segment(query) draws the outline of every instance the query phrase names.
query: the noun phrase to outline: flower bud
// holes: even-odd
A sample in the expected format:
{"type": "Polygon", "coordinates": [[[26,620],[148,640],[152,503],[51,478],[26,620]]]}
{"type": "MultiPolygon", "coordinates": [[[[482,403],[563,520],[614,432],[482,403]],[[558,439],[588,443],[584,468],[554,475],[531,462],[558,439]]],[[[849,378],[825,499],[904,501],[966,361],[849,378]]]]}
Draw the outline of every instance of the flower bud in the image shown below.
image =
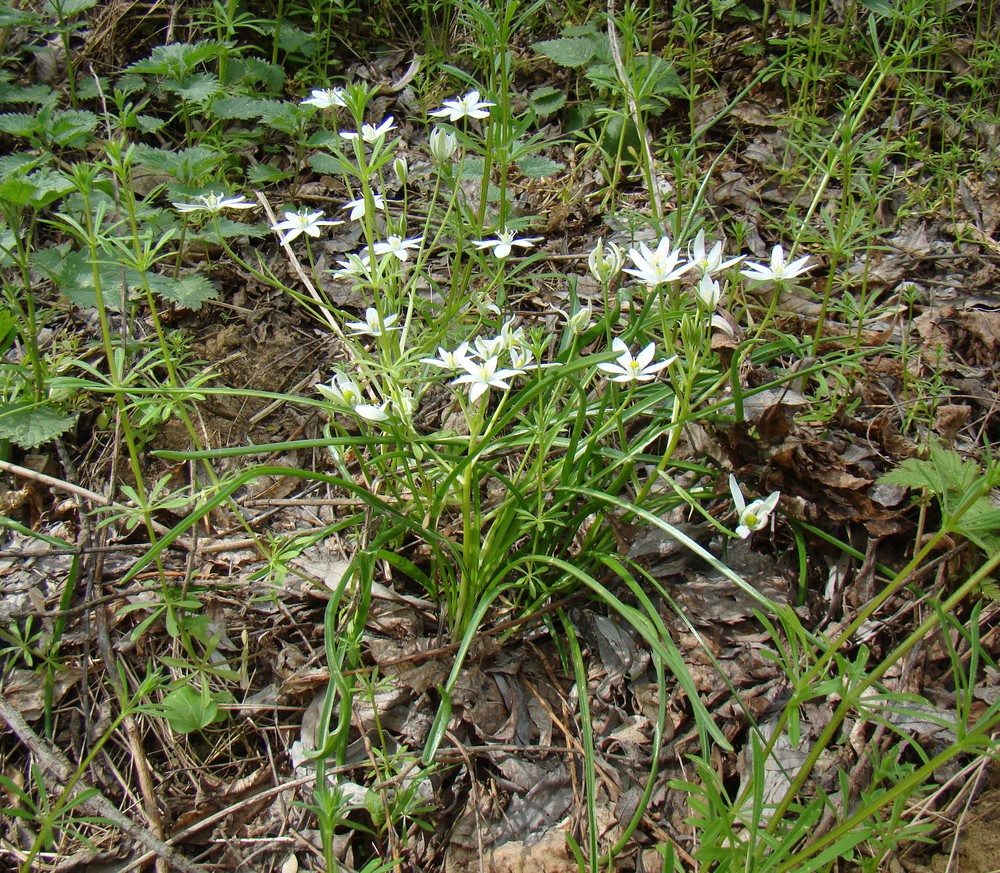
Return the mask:
{"type": "Polygon", "coordinates": [[[392,404],[393,409],[397,412],[399,418],[404,421],[412,419],[417,410],[417,404],[412,392],[406,389],[400,389],[398,395],[393,397],[392,404]]]}
{"type": "Polygon", "coordinates": [[[405,185],[408,179],[408,164],[405,158],[401,156],[395,158],[393,165],[393,169],[397,179],[401,185],[405,185]]]}
{"type": "Polygon", "coordinates": [[[430,151],[433,158],[440,163],[444,163],[451,159],[457,148],[457,137],[453,134],[440,127],[436,127],[431,131],[430,138],[430,151]]]}
{"type": "Polygon", "coordinates": [[[597,244],[590,254],[588,260],[589,267],[592,274],[601,284],[607,284],[616,276],[623,266],[623,257],[621,251],[614,243],[609,243],[607,253],[601,240],[597,244]]]}
{"type": "Polygon", "coordinates": [[[588,304],[587,306],[578,310],[568,319],[568,326],[572,334],[579,337],[583,335],[591,325],[592,307],[588,304]]]}
{"type": "Polygon", "coordinates": [[[708,311],[714,311],[721,297],[721,290],[720,283],[706,273],[700,280],[695,287],[695,294],[708,311]]]}

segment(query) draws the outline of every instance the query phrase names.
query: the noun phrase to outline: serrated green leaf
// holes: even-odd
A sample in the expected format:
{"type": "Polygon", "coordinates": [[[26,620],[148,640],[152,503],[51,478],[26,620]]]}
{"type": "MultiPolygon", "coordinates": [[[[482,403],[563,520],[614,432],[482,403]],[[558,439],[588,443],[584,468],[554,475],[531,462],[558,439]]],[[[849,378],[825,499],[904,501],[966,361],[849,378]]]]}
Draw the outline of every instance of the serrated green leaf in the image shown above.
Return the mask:
{"type": "Polygon", "coordinates": [[[263,103],[270,102],[244,95],[232,97],[225,97],[213,102],[211,109],[211,114],[220,119],[230,119],[249,120],[261,117],[263,103]]]}
{"type": "Polygon", "coordinates": [[[185,184],[196,185],[198,180],[214,174],[224,157],[216,150],[201,146],[176,150],[164,149],[141,145],[136,147],[136,162],[150,169],[170,174],[185,184]]]}
{"type": "Polygon", "coordinates": [[[0,27],[4,28],[23,27],[31,26],[41,20],[41,16],[34,12],[14,8],[11,4],[7,3],[0,5],[0,27]]]}
{"type": "Polygon", "coordinates": [[[260,224],[250,224],[219,216],[210,223],[205,224],[199,231],[189,231],[189,239],[202,239],[212,242],[219,242],[220,235],[223,239],[230,239],[239,237],[260,238],[271,236],[271,231],[260,224]]]}
{"type": "Polygon", "coordinates": [[[299,135],[301,123],[305,115],[304,109],[298,104],[274,100],[262,101],[261,114],[260,116],[262,123],[275,130],[292,135],[299,135]]]}
{"type": "Polygon", "coordinates": [[[285,70],[280,64],[273,64],[254,57],[245,57],[230,60],[230,75],[241,84],[245,86],[262,83],[269,94],[280,95],[285,79],[285,70]]]}
{"type": "Polygon", "coordinates": [[[192,275],[177,279],[168,276],[151,274],[148,278],[150,285],[157,294],[167,300],[191,311],[198,311],[206,300],[216,299],[218,291],[207,277],[200,275],[192,275]]]}
{"type": "MultiPolygon", "coordinates": [[[[37,251],[32,258],[33,265],[47,275],[56,285],[62,294],[76,306],[87,309],[97,307],[97,295],[93,270],[89,258],[81,252],[70,250],[64,246],[37,251]]],[[[122,268],[116,264],[100,263],[98,269],[104,301],[109,310],[117,312],[122,308],[122,268]]],[[[142,276],[133,269],[125,269],[125,281],[130,291],[130,298],[135,296],[135,289],[141,287],[142,276]]]]}
{"type": "Polygon", "coordinates": [[[930,446],[928,459],[911,458],[904,461],[894,470],[883,475],[878,481],[886,483],[901,485],[908,488],[928,490],[932,495],[939,497],[946,495],[949,491],[963,493],[978,482],[982,474],[978,465],[973,461],[964,459],[956,452],[935,443],[930,446]]]}
{"type": "Polygon", "coordinates": [[[520,159],[516,163],[519,169],[524,176],[534,179],[538,179],[552,176],[564,169],[565,165],[557,161],[541,156],[532,156],[520,159]]]}
{"type": "Polygon", "coordinates": [[[533,43],[531,47],[535,52],[564,67],[573,68],[582,66],[591,61],[594,57],[596,49],[594,37],[588,36],[580,37],[565,37],[533,43]]]}
{"type": "Polygon", "coordinates": [[[353,164],[349,161],[338,156],[325,153],[318,153],[310,156],[309,161],[310,165],[315,172],[322,174],[345,175],[352,173],[354,171],[353,164]]]}
{"type": "Polygon", "coordinates": [[[890,3],[885,0],[860,0],[860,5],[866,9],[878,15],[885,17],[889,17],[893,15],[895,11],[890,3]]]}
{"type": "Polygon", "coordinates": [[[161,130],[167,124],[164,120],[145,114],[139,114],[135,116],[136,126],[140,132],[146,134],[155,133],[161,130]]]}
{"type": "Polygon", "coordinates": [[[463,163],[461,177],[463,179],[482,179],[485,167],[485,162],[483,158],[475,157],[467,157],[463,163]]]}
{"type": "Polygon", "coordinates": [[[142,73],[158,76],[169,76],[180,80],[198,66],[220,57],[223,52],[228,51],[229,47],[227,43],[214,40],[203,40],[196,43],[172,43],[155,47],[149,57],[132,64],[123,72],[142,73]]]}
{"type": "Polygon", "coordinates": [[[529,95],[528,100],[531,107],[539,117],[543,118],[556,112],[566,104],[567,96],[565,92],[552,86],[546,86],[532,91],[529,95]]]}
{"type": "Polygon", "coordinates": [[[38,155],[33,155],[26,152],[18,152],[0,157],[0,180],[14,173],[26,173],[40,165],[43,161],[42,157],[38,155]]]}
{"type": "Polygon", "coordinates": [[[190,686],[182,686],[167,693],[164,697],[161,705],[164,716],[174,731],[183,734],[201,730],[214,722],[225,718],[225,714],[219,712],[218,705],[211,696],[204,696],[198,691],[190,686]]]}
{"type": "Polygon", "coordinates": [[[51,142],[62,147],[83,147],[93,136],[93,132],[100,120],[94,113],[83,110],[64,110],[54,114],[48,128],[47,135],[51,142]]]}
{"type": "Polygon", "coordinates": [[[170,83],[164,83],[163,87],[176,93],[184,100],[196,103],[203,103],[222,92],[222,86],[215,74],[201,73],[187,77],[181,82],[176,84],[170,83]]]}
{"type": "Polygon", "coordinates": [[[310,57],[316,50],[320,41],[312,34],[292,25],[282,22],[279,28],[277,41],[281,51],[306,57],[310,57]]]}
{"type": "Polygon", "coordinates": [[[580,25],[569,26],[562,29],[560,33],[561,37],[578,37],[589,36],[593,37],[598,35],[598,31],[593,23],[588,23],[580,25]]]}
{"type": "Polygon", "coordinates": [[[280,182],[288,178],[292,175],[290,171],[280,169],[268,164],[256,164],[247,171],[247,179],[253,186],[264,186],[280,182]]]}
{"type": "Polygon", "coordinates": [[[48,13],[65,20],[94,7],[98,0],[47,0],[43,7],[48,13]]]}
{"type": "Polygon", "coordinates": [[[38,117],[24,113],[6,113],[0,115],[0,131],[16,136],[28,137],[38,133],[39,124],[38,117]]]}
{"type": "Polygon", "coordinates": [[[39,105],[43,103],[54,94],[50,87],[40,84],[24,86],[5,83],[0,86],[0,104],[10,104],[25,103],[39,105]]]}
{"type": "Polygon", "coordinates": [[[76,422],[74,417],[50,405],[24,402],[20,403],[0,403],[0,437],[7,439],[24,449],[33,449],[67,431],[76,422]]]}
{"type": "Polygon", "coordinates": [[[35,189],[31,199],[31,205],[38,210],[48,205],[73,191],[75,186],[63,173],[49,167],[43,167],[27,175],[27,180],[35,189]]]}

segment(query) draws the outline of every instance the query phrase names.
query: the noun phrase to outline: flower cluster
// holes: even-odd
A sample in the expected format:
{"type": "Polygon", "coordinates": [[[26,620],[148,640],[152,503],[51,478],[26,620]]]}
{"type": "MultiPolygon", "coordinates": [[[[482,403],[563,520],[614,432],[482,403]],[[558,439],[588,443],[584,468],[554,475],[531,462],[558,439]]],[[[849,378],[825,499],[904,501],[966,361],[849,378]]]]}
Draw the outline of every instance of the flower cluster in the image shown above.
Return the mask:
{"type": "Polygon", "coordinates": [[[499,334],[491,338],[477,337],[472,344],[463,341],[456,349],[450,351],[442,347],[438,348],[438,358],[421,358],[421,363],[459,374],[450,384],[468,386],[470,401],[474,403],[491,388],[509,390],[508,380],[515,376],[522,375],[532,366],[533,354],[526,345],[523,328],[514,328],[511,318],[502,326],[499,334]],[[501,358],[506,353],[510,366],[501,368],[501,358]]]}
{"type": "Polygon", "coordinates": [[[368,421],[377,422],[385,421],[389,417],[387,411],[388,401],[383,402],[379,405],[370,403],[357,383],[347,375],[335,371],[329,385],[320,384],[315,387],[326,398],[343,410],[352,412],[359,417],[368,421]]]}
{"type": "MultiPolygon", "coordinates": [[[[663,237],[652,250],[645,242],[627,252],[634,266],[624,270],[651,289],[677,281],[692,271],[697,277],[692,289],[696,299],[710,312],[720,303],[723,291],[721,284],[715,277],[722,272],[743,262],[746,256],[725,258],[723,254],[724,244],[719,240],[708,249],[703,229],[699,231],[687,249],[687,260],[682,260],[682,250],[673,248],[668,237],[663,237]]],[[[808,265],[809,256],[802,257],[787,263],[781,244],[773,248],[769,265],[747,262],[740,275],[755,282],[772,282],[780,284],[791,280],[807,272],[814,265],[808,265]]],[[[612,246],[614,253],[611,259],[605,256],[601,242],[590,255],[590,269],[600,281],[607,282],[617,250],[612,246]]]]}

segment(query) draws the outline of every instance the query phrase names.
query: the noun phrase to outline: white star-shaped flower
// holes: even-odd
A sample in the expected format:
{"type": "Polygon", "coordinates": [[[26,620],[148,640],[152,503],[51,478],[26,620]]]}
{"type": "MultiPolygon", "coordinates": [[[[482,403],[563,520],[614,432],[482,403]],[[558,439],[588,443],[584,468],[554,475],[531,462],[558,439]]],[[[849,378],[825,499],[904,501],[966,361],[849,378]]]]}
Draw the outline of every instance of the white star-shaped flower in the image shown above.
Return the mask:
{"type": "Polygon", "coordinates": [[[630,249],[628,255],[635,265],[634,269],[628,268],[623,271],[636,277],[646,285],[653,287],[674,281],[688,271],[691,265],[685,262],[679,262],[680,250],[672,251],[669,238],[663,237],[654,252],[644,243],[640,243],[638,249],[630,249]]]}
{"type": "Polygon", "coordinates": [[[363,124],[360,134],[354,131],[341,131],[338,135],[347,140],[355,140],[360,136],[366,143],[371,144],[379,142],[384,138],[385,134],[396,127],[392,116],[387,116],[381,124],[376,127],[370,124],[363,124]]]}
{"type": "Polygon", "coordinates": [[[206,212],[210,214],[216,214],[226,209],[254,209],[256,204],[247,201],[244,196],[229,197],[219,194],[211,193],[196,196],[192,203],[173,202],[172,204],[177,211],[181,213],[206,212]]]}
{"type": "Polygon", "coordinates": [[[433,117],[446,118],[452,123],[464,118],[483,119],[489,116],[489,108],[497,104],[480,100],[480,94],[479,90],[474,90],[459,98],[443,101],[443,108],[428,113],[433,117]]]}
{"type": "MultiPolygon", "coordinates": [[[[361,219],[365,215],[367,207],[364,197],[349,201],[343,205],[341,209],[350,210],[349,220],[354,221],[361,219]]],[[[373,209],[384,211],[386,207],[386,203],[383,195],[373,194],[373,209]]]]}
{"type": "Polygon", "coordinates": [[[345,260],[338,260],[337,263],[340,269],[332,271],[333,275],[340,278],[356,278],[361,277],[372,280],[372,273],[370,259],[368,255],[364,253],[360,255],[353,253],[348,253],[345,260]]]}
{"type": "Polygon", "coordinates": [[[524,248],[531,248],[544,237],[515,238],[515,231],[499,231],[496,239],[478,240],[473,241],[480,251],[491,247],[496,258],[503,259],[510,255],[513,246],[524,248]]]}
{"type": "Polygon", "coordinates": [[[281,243],[288,243],[304,233],[310,237],[319,238],[321,226],[336,226],[345,223],[337,220],[328,220],[322,219],[323,211],[310,212],[305,209],[297,212],[289,211],[284,212],[284,220],[273,225],[272,229],[283,232],[281,236],[281,243]]]}
{"type": "Polygon", "coordinates": [[[310,97],[300,101],[304,105],[311,105],[321,109],[326,109],[334,107],[345,107],[346,103],[344,99],[344,89],[338,88],[331,88],[327,89],[312,89],[310,97]]]}
{"type": "Polygon", "coordinates": [[[462,342],[455,350],[451,351],[447,350],[444,347],[438,346],[438,358],[421,358],[420,362],[443,369],[452,371],[462,369],[462,362],[469,357],[469,342],[462,342]]]}
{"type": "Polygon", "coordinates": [[[317,389],[322,395],[335,404],[353,412],[365,420],[376,422],[387,420],[388,416],[385,410],[387,405],[385,402],[377,406],[368,402],[357,383],[348,376],[335,372],[329,385],[316,385],[317,389]]]}
{"type": "Polygon", "coordinates": [[[354,335],[368,335],[377,337],[389,330],[398,330],[402,327],[396,324],[399,318],[399,313],[388,314],[384,319],[380,318],[378,311],[372,307],[367,307],[365,314],[365,320],[360,322],[350,322],[345,325],[350,329],[354,335]]]}
{"type": "Polygon", "coordinates": [[[689,249],[688,255],[690,260],[690,264],[701,276],[712,275],[726,269],[744,260],[745,255],[723,260],[723,245],[721,241],[716,242],[710,251],[706,253],[704,229],[697,232],[697,234],[689,249]]]}
{"type": "Polygon", "coordinates": [[[406,239],[394,235],[390,235],[385,242],[379,242],[374,244],[374,253],[378,256],[389,254],[393,255],[404,263],[408,258],[408,250],[413,249],[419,249],[423,240],[422,236],[406,239]]]}
{"type": "Polygon", "coordinates": [[[773,247],[769,266],[753,263],[746,263],[746,269],[741,271],[741,275],[753,281],[763,282],[767,281],[782,282],[787,281],[805,273],[816,265],[807,265],[810,256],[801,257],[790,262],[786,262],[782,245],[778,244],[773,247]]]}
{"type": "Polygon", "coordinates": [[[510,386],[505,381],[517,375],[521,375],[524,371],[517,369],[498,369],[499,358],[494,356],[487,359],[481,363],[469,358],[462,359],[459,366],[467,372],[454,379],[451,384],[469,384],[470,401],[474,402],[492,387],[502,390],[508,390],[510,386]]]}
{"type": "Polygon", "coordinates": [[[730,488],[738,515],[738,525],[736,529],[736,534],[743,539],[747,538],[751,533],[759,530],[766,526],[770,515],[776,507],[780,497],[780,492],[772,492],[766,499],[753,501],[747,505],[742,491],[734,475],[730,474],[729,479],[730,488]]]}
{"type": "Polygon", "coordinates": [[[659,372],[676,360],[676,356],[654,364],[653,359],[655,355],[655,343],[651,342],[634,358],[624,341],[616,337],[612,343],[612,350],[619,353],[618,358],[613,362],[598,363],[598,369],[610,375],[613,381],[622,383],[639,382],[646,382],[654,380],[659,372]]]}

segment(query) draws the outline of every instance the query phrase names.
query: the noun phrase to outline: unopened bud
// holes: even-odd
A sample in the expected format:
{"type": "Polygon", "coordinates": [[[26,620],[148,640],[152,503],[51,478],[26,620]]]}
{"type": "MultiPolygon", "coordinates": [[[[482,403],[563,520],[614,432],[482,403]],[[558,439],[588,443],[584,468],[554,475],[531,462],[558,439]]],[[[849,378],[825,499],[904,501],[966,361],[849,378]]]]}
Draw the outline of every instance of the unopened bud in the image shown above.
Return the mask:
{"type": "Polygon", "coordinates": [[[430,144],[430,151],[433,158],[440,163],[444,163],[451,159],[457,148],[457,137],[453,134],[440,127],[435,127],[431,132],[429,140],[430,144]]]}
{"type": "Polygon", "coordinates": [[[614,243],[610,243],[605,251],[603,243],[600,239],[590,254],[588,260],[589,267],[592,274],[601,284],[607,284],[618,274],[623,265],[623,257],[621,251],[614,243]]]}
{"type": "Polygon", "coordinates": [[[401,156],[396,158],[393,163],[393,169],[397,179],[401,185],[405,185],[408,179],[408,164],[405,158],[401,156]]]}
{"type": "Polygon", "coordinates": [[[720,283],[712,278],[709,274],[704,274],[695,287],[695,294],[708,311],[714,311],[721,297],[721,290],[720,283]]]}
{"type": "Polygon", "coordinates": [[[582,336],[591,325],[592,308],[589,304],[585,307],[580,309],[571,316],[568,320],[568,325],[571,333],[577,336],[582,336]]]}

